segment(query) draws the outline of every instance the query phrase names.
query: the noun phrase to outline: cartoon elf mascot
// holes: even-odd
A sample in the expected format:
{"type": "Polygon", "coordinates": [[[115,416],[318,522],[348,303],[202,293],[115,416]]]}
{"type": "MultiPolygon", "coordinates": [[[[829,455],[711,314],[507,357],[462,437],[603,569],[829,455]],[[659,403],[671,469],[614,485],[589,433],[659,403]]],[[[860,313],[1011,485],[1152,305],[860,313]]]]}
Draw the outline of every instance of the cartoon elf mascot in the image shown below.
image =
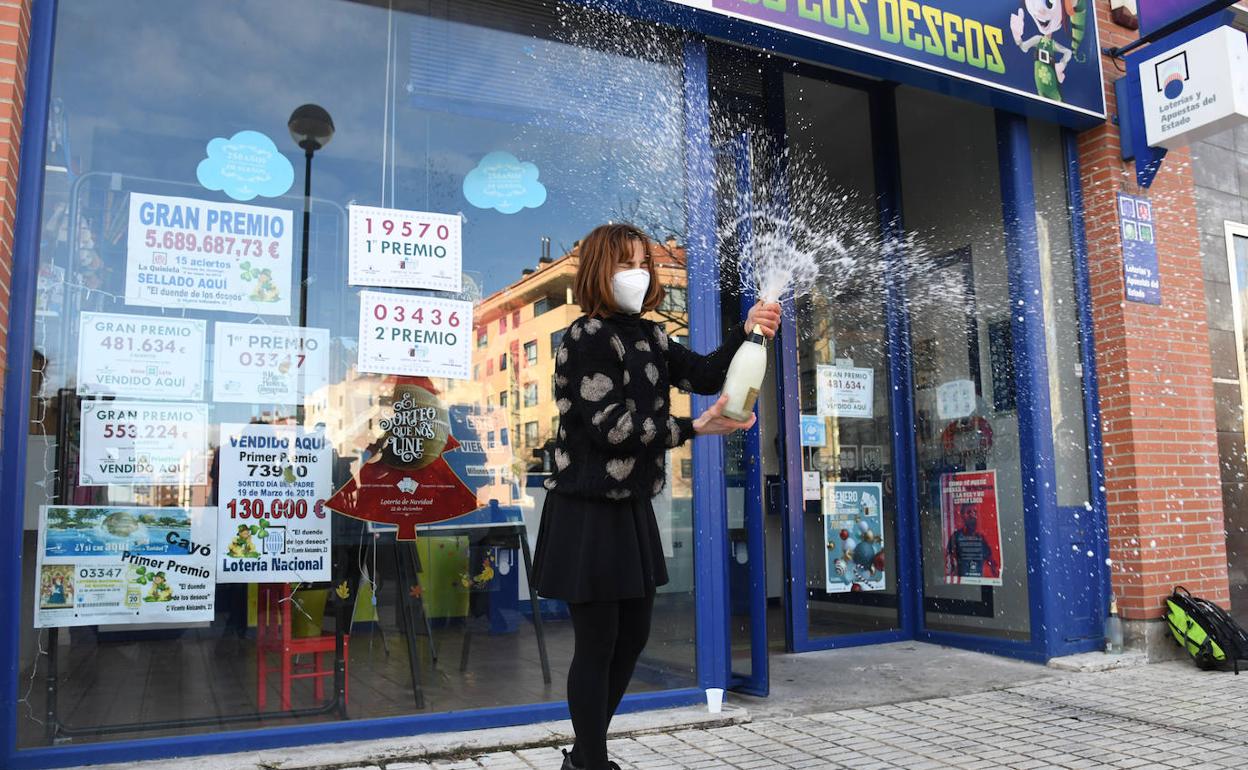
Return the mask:
{"type": "Polygon", "coordinates": [[[1059,84],[1064,81],[1066,67],[1079,49],[1085,35],[1089,0],[1023,0],[1023,6],[1011,16],[1011,29],[1015,44],[1025,53],[1031,53],[1034,59],[1034,77],[1037,94],[1053,101],[1063,101],[1059,84]],[[1054,34],[1060,29],[1067,17],[1070,21],[1070,48],[1054,40],[1054,34]],[[1039,33],[1027,39],[1022,38],[1025,28],[1024,8],[1034,22],[1039,33]]]}

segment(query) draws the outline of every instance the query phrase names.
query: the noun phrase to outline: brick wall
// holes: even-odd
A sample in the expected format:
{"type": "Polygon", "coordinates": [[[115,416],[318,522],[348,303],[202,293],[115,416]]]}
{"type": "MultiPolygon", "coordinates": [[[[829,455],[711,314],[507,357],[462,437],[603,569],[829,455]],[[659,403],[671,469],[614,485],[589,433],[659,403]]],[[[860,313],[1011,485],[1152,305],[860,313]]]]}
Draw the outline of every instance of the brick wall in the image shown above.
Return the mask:
{"type": "MultiPolygon", "coordinates": [[[[1171,152],[1149,191],[1136,187],[1134,165],[1121,162],[1117,127],[1108,122],[1079,136],[1103,432],[1113,585],[1126,619],[1159,618],[1162,600],[1177,583],[1221,603],[1228,599],[1227,575],[1213,395],[1195,190],[1188,150],[1171,152]],[[1160,307],[1125,301],[1121,243],[1119,238],[1116,192],[1146,195],[1153,201],[1163,301],[1160,307]]],[[[1102,47],[1124,45],[1136,36],[1111,22],[1108,0],[1095,0],[1102,47]]],[[[1112,84],[1121,74],[1112,60],[1102,57],[1109,114],[1117,114],[1112,84]]]]}
{"type": "Polygon", "coordinates": [[[30,25],[30,0],[0,0],[0,413],[3,408],[3,382],[8,369],[8,317],[13,258],[13,240],[17,195],[17,182],[25,82],[30,25]]]}

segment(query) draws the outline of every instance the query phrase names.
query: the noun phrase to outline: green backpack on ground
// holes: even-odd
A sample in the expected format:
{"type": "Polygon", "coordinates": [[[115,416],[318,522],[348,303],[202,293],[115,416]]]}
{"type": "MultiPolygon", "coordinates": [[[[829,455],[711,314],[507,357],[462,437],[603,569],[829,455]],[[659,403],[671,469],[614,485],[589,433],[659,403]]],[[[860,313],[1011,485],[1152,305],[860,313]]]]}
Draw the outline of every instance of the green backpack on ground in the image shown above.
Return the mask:
{"type": "Polygon", "coordinates": [[[1248,660],[1248,633],[1220,607],[1211,601],[1192,596],[1186,588],[1178,585],[1166,600],[1166,620],[1178,644],[1186,650],[1202,670],[1211,670],[1228,661],[1233,664],[1235,673],[1239,673],[1238,661],[1242,658],[1248,660]]]}

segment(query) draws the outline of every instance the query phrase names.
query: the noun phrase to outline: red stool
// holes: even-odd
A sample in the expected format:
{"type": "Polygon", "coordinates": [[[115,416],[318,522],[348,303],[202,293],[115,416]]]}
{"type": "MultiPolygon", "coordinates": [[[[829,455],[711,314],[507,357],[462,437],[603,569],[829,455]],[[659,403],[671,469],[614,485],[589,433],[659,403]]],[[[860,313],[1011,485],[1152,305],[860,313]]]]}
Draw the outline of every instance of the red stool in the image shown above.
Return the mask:
{"type": "MultiPolygon", "coordinates": [[[[257,700],[260,711],[266,707],[267,699],[266,678],[273,670],[268,663],[268,654],[277,654],[280,660],[281,707],[283,711],[291,710],[291,684],[294,679],[313,678],[315,700],[324,701],[324,678],[334,676],[333,657],[335,650],[335,636],[331,634],[306,637],[294,637],[292,631],[292,608],[294,603],[289,584],[261,584],[258,591],[257,626],[257,700]],[[313,656],[310,662],[296,663],[295,657],[306,654],[313,656]],[[327,658],[328,666],[323,665],[327,658]]],[[[344,660],[344,698],[350,690],[344,660]]],[[[348,657],[348,638],[344,636],[343,645],[344,659],[348,657]]]]}

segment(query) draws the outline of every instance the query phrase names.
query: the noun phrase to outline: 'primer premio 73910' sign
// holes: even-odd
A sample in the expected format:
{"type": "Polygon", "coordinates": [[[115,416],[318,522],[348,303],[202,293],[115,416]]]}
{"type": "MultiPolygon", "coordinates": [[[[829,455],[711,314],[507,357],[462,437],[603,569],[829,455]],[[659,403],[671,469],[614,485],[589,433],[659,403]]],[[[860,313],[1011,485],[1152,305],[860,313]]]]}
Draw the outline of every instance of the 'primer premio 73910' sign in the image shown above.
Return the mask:
{"type": "Polygon", "coordinates": [[[671,0],[681,4],[750,21],[853,48],[1100,117],[1105,113],[1094,15],[1089,0],[846,0],[671,0]]]}

